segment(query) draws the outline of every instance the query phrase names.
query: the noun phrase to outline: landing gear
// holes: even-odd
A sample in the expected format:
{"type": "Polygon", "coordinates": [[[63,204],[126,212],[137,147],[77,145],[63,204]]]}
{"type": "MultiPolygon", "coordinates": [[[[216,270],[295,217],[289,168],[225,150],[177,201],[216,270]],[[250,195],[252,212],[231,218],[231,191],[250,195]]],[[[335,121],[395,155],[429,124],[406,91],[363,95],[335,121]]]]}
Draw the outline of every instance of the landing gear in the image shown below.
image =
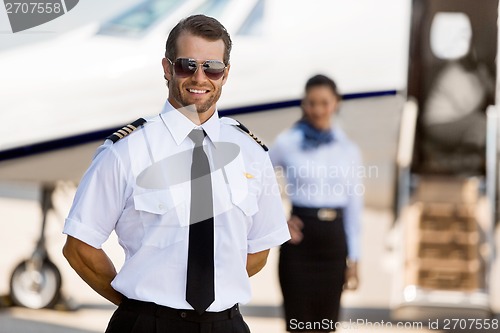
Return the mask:
{"type": "Polygon", "coordinates": [[[53,208],[52,201],[52,195],[54,191],[54,187],[50,186],[44,186],[42,190],[41,204],[43,217],[40,237],[37,243],[35,250],[30,258],[18,264],[11,275],[10,284],[10,295],[12,302],[16,305],[34,309],[37,309],[54,306],[59,300],[62,281],[60,272],[54,264],[49,258],[45,242],[45,232],[47,216],[48,211],[53,208]]]}
{"type": "Polygon", "coordinates": [[[59,298],[61,283],[61,276],[59,271],[55,265],[47,258],[43,261],[38,263],[32,259],[25,260],[16,267],[11,277],[10,283],[11,295],[11,299],[14,304],[28,308],[37,309],[54,306],[57,302],[59,298]]]}

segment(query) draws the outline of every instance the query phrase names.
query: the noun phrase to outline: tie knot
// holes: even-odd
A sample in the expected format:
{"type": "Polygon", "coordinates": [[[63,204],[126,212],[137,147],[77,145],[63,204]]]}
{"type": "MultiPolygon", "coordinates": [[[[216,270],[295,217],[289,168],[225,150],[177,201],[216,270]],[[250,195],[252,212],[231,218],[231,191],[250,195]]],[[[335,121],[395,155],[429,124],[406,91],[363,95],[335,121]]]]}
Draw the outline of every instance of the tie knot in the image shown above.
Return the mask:
{"type": "Polygon", "coordinates": [[[195,144],[195,146],[201,146],[203,142],[203,140],[206,134],[205,134],[204,130],[194,129],[193,129],[188,136],[195,144]]]}

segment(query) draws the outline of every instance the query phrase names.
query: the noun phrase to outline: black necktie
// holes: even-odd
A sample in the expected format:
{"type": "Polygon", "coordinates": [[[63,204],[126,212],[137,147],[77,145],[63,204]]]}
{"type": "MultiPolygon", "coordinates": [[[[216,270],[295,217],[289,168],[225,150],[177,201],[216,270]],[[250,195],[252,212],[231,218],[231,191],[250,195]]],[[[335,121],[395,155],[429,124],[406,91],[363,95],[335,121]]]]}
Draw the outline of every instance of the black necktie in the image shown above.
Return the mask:
{"type": "Polygon", "coordinates": [[[193,151],[191,171],[191,199],[187,274],[186,297],[187,302],[201,315],[215,300],[214,283],[214,228],[213,209],[212,188],[209,162],[202,145],[205,134],[203,130],[194,130],[188,135],[195,144],[193,151]]]}

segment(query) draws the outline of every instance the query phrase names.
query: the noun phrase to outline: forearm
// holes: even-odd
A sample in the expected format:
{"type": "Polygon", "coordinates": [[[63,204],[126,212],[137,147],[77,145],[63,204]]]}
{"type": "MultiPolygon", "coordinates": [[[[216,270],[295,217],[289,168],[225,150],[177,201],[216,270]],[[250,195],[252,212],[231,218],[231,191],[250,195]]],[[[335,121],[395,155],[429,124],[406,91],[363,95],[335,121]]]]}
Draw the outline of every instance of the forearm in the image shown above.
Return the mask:
{"type": "Polygon", "coordinates": [[[247,254],[247,263],[246,268],[248,276],[250,277],[256,274],[264,267],[267,262],[267,258],[269,253],[269,250],[266,250],[252,254],[247,254]]]}
{"type": "Polygon", "coordinates": [[[63,253],[71,266],[86,283],[99,294],[113,303],[118,305],[121,301],[123,296],[111,287],[111,282],[116,276],[116,270],[112,262],[103,250],[94,248],[68,235],[68,240],[64,246],[63,253]]]}

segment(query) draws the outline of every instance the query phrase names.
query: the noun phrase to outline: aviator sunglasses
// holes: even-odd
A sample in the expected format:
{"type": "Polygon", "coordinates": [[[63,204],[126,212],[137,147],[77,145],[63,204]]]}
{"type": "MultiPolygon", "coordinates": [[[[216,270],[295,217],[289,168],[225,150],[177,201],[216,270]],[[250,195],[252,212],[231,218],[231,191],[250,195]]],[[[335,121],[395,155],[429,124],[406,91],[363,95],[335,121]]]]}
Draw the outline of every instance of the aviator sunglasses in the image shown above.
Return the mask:
{"type": "Polygon", "coordinates": [[[201,65],[205,74],[209,79],[214,80],[218,80],[223,76],[226,65],[222,61],[216,60],[207,60],[200,64],[194,59],[184,58],[178,58],[173,62],[167,58],[168,61],[173,65],[174,69],[176,75],[182,78],[188,77],[194,74],[198,68],[198,66],[201,65]]]}

